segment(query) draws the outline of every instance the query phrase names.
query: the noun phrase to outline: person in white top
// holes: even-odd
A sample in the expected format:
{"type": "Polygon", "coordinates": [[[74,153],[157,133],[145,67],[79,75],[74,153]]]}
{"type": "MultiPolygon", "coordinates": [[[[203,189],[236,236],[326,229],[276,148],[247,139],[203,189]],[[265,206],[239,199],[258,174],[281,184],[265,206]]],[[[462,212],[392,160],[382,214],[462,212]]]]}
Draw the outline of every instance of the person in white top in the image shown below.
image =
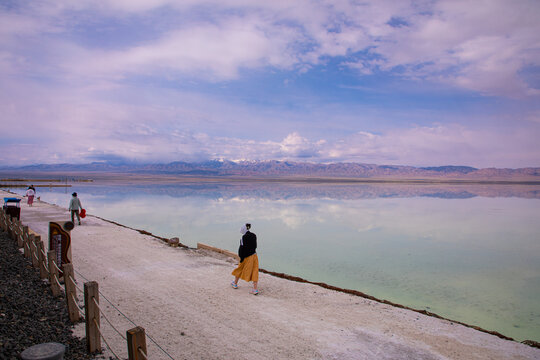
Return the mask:
{"type": "Polygon", "coordinates": [[[35,195],[35,191],[31,185],[27,190],[26,192],[27,200],[27,204],[30,206],[32,206],[35,195]]]}
{"type": "Polygon", "coordinates": [[[74,215],[76,215],[78,220],[78,224],[81,225],[79,210],[82,209],[82,206],[76,192],[74,192],[70,201],[69,205],[69,209],[71,213],[71,220],[74,224],[74,215]]]}

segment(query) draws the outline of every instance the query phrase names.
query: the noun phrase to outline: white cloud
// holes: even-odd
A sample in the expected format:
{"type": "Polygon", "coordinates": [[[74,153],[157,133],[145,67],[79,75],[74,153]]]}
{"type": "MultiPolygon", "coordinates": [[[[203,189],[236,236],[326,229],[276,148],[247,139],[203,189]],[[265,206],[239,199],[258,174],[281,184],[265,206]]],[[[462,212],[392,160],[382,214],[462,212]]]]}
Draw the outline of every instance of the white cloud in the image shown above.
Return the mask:
{"type": "MultiPolygon", "coordinates": [[[[0,38],[24,40],[24,36],[37,36],[45,50],[49,46],[62,53],[63,57],[51,56],[43,60],[79,76],[114,76],[119,79],[135,74],[169,76],[171,71],[185,76],[213,81],[238,78],[240,70],[269,67],[301,71],[334,57],[346,57],[367,50],[376,57],[347,58],[342,62],[360,69],[359,75],[373,73],[374,69],[391,72],[398,67],[404,76],[442,82],[492,95],[517,96],[538,93],[519,78],[518,71],[525,66],[540,64],[540,45],[537,40],[540,26],[537,20],[540,4],[534,0],[511,3],[503,0],[477,1],[438,1],[432,2],[384,1],[357,3],[349,1],[279,1],[255,4],[248,1],[220,1],[124,0],[110,0],[98,4],[94,2],[40,1],[17,12],[0,11],[0,38]],[[86,47],[62,36],[48,37],[49,33],[68,34],[90,25],[92,16],[104,16],[119,24],[137,21],[150,32],[159,29],[154,35],[139,41],[135,38],[113,50],[86,47]],[[148,24],[159,22],[165,11],[169,17],[162,27],[148,24]],[[391,26],[390,19],[399,19],[401,26],[391,26]]],[[[13,45],[8,47],[12,53],[3,56],[3,62],[13,62],[19,57],[32,58],[13,45]]]]}
{"type": "Polygon", "coordinates": [[[279,144],[281,156],[283,158],[317,158],[320,145],[322,144],[321,142],[313,143],[306,139],[295,132],[290,134],[279,144]]]}
{"type": "Polygon", "coordinates": [[[286,44],[283,40],[283,33],[277,28],[263,29],[256,19],[245,19],[236,18],[217,24],[200,24],[168,33],[154,43],[138,46],[124,50],[107,52],[88,52],[85,61],[68,64],[77,73],[96,73],[101,75],[122,74],[139,74],[166,73],[172,70],[194,78],[212,79],[216,77],[220,80],[236,78],[241,67],[256,67],[268,65],[286,68],[291,66],[295,61],[292,54],[288,54],[286,44]]]}
{"type": "MultiPolygon", "coordinates": [[[[241,113],[233,106],[195,96],[175,95],[160,103],[148,98],[154,106],[149,107],[143,100],[147,94],[140,94],[140,104],[132,105],[88,97],[85,89],[74,92],[49,92],[41,87],[29,92],[29,87],[12,85],[10,98],[4,97],[0,105],[10,123],[3,133],[4,139],[17,139],[16,143],[6,142],[0,144],[0,163],[14,165],[38,163],[86,162],[95,160],[121,158],[145,162],[196,161],[217,158],[253,160],[278,160],[324,162],[338,162],[349,161],[365,163],[413,165],[420,166],[448,164],[481,167],[520,167],[540,165],[540,146],[537,141],[538,127],[532,118],[533,128],[476,128],[453,124],[426,126],[412,126],[376,133],[364,131],[333,139],[310,139],[293,130],[280,140],[270,140],[273,124],[259,125],[255,131],[263,134],[257,138],[250,136],[251,130],[241,131],[254,114],[247,112],[236,118],[241,113]],[[238,124],[231,126],[234,122],[212,123],[214,117],[225,109],[238,124]],[[193,125],[202,122],[206,125],[199,129],[193,125]]],[[[159,93],[156,98],[163,98],[167,93],[159,93]]]]}
{"type": "Polygon", "coordinates": [[[519,128],[502,130],[488,129],[476,129],[468,128],[462,125],[449,124],[420,127],[416,126],[397,130],[391,130],[382,134],[374,134],[362,132],[349,136],[337,142],[331,143],[321,151],[321,156],[331,161],[348,161],[369,163],[422,166],[431,166],[444,164],[451,165],[465,165],[477,167],[517,167],[538,166],[540,162],[540,146],[533,135],[528,130],[519,128]]]}
{"type": "Polygon", "coordinates": [[[512,3],[502,1],[441,1],[433,3],[430,15],[420,14],[413,15],[408,19],[411,25],[403,28],[398,28],[383,38],[381,45],[374,50],[385,58],[385,64],[379,67],[388,70],[400,66],[406,69],[405,75],[413,77],[420,76],[435,81],[441,81],[490,95],[519,96],[527,95],[530,91],[527,86],[518,76],[518,71],[528,64],[538,64],[540,60],[540,45],[536,39],[540,29],[540,25],[536,19],[540,9],[538,2],[526,1],[512,3]]]}

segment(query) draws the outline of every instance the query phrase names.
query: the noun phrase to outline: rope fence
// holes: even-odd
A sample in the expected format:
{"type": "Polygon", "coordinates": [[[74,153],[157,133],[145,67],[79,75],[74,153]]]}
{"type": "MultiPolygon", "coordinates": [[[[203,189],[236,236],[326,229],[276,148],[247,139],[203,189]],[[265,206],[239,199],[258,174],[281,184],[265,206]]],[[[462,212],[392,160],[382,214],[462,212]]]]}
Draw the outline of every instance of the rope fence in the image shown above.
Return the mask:
{"type": "Polygon", "coordinates": [[[84,317],[84,310],[79,307],[77,303],[78,300],[75,297],[73,293],[70,294],[72,299],[76,306],[76,308],[81,316],[84,317]]]}
{"type": "MultiPolygon", "coordinates": [[[[41,252],[42,259],[46,259],[47,258],[47,254],[45,253],[44,249],[40,249],[40,254],[41,252]]],[[[47,276],[49,275],[49,271],[47,267],[48,266],[43,266],[44,271],[47,275],[47,276]]]]}
{"type": "Polygon", "coordinates": [[[98,330],[99,334],[109,349],[109,351],[113,353],[114,357],[120,360],[120,359],[113,350],[103,335],[103,333],[102,333],[98,323],[97,323],[96,319],[94,319],[94,323],[96,326],[98,330]]]}
{"type": "Polygon", "coordinates": [[[93,301],[95,305],[100,311],[100,313],[107,322],[111,325],[112,329],[116,331],[124,340],[127,340],[125,336],[118,330],[104,314],[98,303],[96,302],[95,298],[92,298],[93,301]]]}
{"type": "Polygon", "coordinates": [[[55,276],[53,279],[54,279],[57,286],[60,287],[61,287],[61,285],[59,281],[58,277],[55,276]]]}
{"type": "MultiPolygon", "coordinates": [[[[137,324],[134,322],[127,316],[117,307],[100,291],[99,292],[100,298],[102,298],[107,301],[112,308],[113,308],[129,322],[134,326],[137,327],[137,324]]],[[[146,334],[146,338],[147,338],[170,359],[175,360],[166,350],[161,347],[157,341],[152,338],[149,334],[146,334]]],[[[82,274],[76,270],[74,270],[75,273],[86,281],[90,281],[82,274]]]]}
{"type": "Polygon", "coordinates": [[[127,343],[129,360],[148,360],[146,337],[165,355],[170,359],[175,360],[158,342],[145,333],[144,328],[138,326],[105,296],[100,291],[96,282],[89,280],[73,268],[72,263],[62,264],[63,270],[58,266],[55,251],[45,252],[43,243],[39,235],[32,234],[28,226],[24,226],[20,220],[12,218],[3,211],[0,211],[0,228],[6,232],[12,238],[17,241],[17,246],[23,249],[25,257],[31,260],[33,267],[39,268],[41,279],[47,279],[54,297],[65,296],[71,322],[77,322],[84,318],[86,330],[87,349],[89,353],[101,352],[101,338],[106,346],[116,359],[121,359],[110,345],[110,339],[106,339],[102,332],[99,318],[103,317],[112,329],[127,343]],[[103,312],[98,303],[101,296],[107,303],[134,327],[126,331],[124,335],[103,312]],[[75,272],[81,278],[85,280],[84,289],[79,288],[74,277],[75,272]],[[84,308],[80,307],[78,303],[77,290],[84,294],[84,308]],[[64,290],[61,283],[60,278],[63,278],[64,290]]]}
{"type": "Polygon", "coordinates": [[[61,269],[57,266],[56,261],[53,261],[52,263],[57,271],[60,272],[62,272],[62,269],[61,269]]]}
{"type": "Polygon", "coordinates": [[[142,349],[143,348],[139,348],[137,349],[139,353],[145,360],[147,359],[147,355],[146,354],[142,349]]]}
{"type": "Polygon", "coordinates": [[[79,287],[78,286],[76,282],[71,275],[70,277],[69,275],[68,280],[72,282],[72,283],[79,291],[84,292],[84,290],[79,287]]]}
{"type": "Polygon", "coordinates": [[[93,319],[95,326],[96,326],[99,333],[101,337],[104,341],[110,351],[112,352],[116,359],[120,360],[120,359],[112,349],[108,343],[106,339],[103,335],[99,326],[99,325],[95,319],[93,319]]]}

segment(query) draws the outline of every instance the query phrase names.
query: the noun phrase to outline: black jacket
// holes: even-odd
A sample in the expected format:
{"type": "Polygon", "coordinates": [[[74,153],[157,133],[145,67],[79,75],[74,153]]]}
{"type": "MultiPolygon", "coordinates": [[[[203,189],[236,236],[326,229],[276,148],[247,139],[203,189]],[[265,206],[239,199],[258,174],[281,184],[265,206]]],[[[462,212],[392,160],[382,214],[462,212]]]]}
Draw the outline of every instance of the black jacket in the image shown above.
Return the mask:
{"type": "Polygon", "coordinates": [[[247,231],[242,237],[242,241],[240,246],[238,250],[238,256],[240,257],[240,261],[243,261],[245,257],[246,258],[256,253],[257,243],[257,238],[255,234],[249,231],[247,231]]]}

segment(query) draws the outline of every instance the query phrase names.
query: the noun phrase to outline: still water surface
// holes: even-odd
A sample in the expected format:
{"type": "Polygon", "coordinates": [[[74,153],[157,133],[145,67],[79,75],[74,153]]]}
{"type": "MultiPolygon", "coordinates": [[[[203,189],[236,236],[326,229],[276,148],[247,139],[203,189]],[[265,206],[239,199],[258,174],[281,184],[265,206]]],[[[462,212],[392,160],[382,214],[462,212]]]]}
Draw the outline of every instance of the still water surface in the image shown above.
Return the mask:
{"type": "MultiPolygon", "coordinates": [[[[236,252],[240,236],[239,229],[244,222],[251,222],[258,237],[258,251],[261,267],[273,271],[299,276],[310,280],[358,290],[376,297],[419,309],[426,309],[441,316],[496,331],[519,340],[530,339],[540,342],[540,187],[531,185],[516,186],[454,185],[387,185],[272,183],[115,184],[96,181],[92,183],[73,183],[71,188],[37,188],[37,194],[44,201],[67,207],[72,192],[77,191],[84,207],[89,213],[164,237],[179,236],[182,243],[194,247],[198,241],[236,252]]],[[[23,189],[9,189],[22,195],[23,189]]]]}

